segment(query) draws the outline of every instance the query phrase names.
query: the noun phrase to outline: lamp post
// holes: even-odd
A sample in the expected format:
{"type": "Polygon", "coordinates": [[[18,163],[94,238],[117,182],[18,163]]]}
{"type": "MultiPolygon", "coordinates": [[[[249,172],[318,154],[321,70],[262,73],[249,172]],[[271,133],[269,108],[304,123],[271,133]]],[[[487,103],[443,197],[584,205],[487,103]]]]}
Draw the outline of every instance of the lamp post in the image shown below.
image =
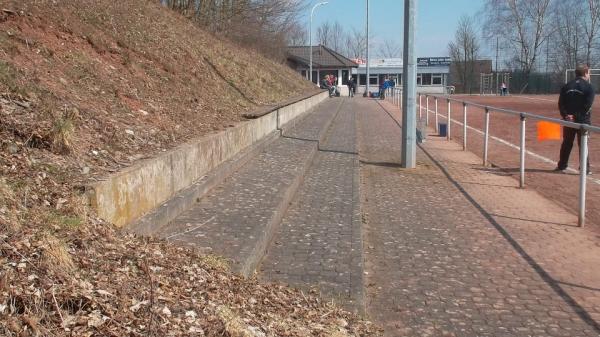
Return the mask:
{"type": "Polygon", "coordinates": [[[365,94],[366,92],[368,98],[368,96],[370,83],[370,57],[369,36],[369,0],[366,0],[366,79],[365,94]]]}
{"type": "Polygon", "coordinates": [[[324,2],[320,2],[314,5],[311,11],[310,20],[310,28],[309,37],[310,51],[309,72],[309,77],[311,82],[313,82],[313,73],[312,68],[313,58],[312,45],[313,47],[312,38],[313,28],[312,30],[313,16],[314,12],[317,7],[328,4],[328,3],[329,2],[325,1],[324,2]]]}

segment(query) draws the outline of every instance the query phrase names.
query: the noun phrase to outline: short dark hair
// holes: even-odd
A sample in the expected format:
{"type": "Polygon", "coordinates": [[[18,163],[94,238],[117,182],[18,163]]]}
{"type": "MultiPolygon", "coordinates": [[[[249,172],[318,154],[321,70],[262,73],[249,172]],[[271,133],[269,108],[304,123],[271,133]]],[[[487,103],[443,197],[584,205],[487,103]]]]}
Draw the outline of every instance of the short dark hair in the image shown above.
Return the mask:
{"type": "Polygon", "coordinates": [[[582,77],[586,75],[589,71],[589,67],[586,65],[578,65],[575,70],[575,73],[577,77],[582,77]]]}

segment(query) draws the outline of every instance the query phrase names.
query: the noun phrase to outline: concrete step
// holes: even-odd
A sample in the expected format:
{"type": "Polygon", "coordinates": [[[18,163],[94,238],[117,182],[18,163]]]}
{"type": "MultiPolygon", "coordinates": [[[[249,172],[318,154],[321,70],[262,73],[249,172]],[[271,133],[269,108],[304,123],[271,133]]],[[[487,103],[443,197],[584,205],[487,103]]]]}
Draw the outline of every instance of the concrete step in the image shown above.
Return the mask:
{"type": "Polygon", "coordinates": [[[236,172],[201,198],[193,207],[181,214],[156,234],[168,240],[191,246],[231,259],[233,270],[247,276],[254,272],[270,241],[317,151],[318,144],[323,138],[336,113],[340,110],[343,100],[332,99],[316,107],[314,111],[301,120],[293,127],[263,149],[256,157],[252,158],[236,172]]]}
{"type": "Polygon", "coordinates": [[[349,309],[364,312],[362,277],[363,273],[359,186],[359,164],[356,152],[355,111],[347,106],[336,117],[325,140],[321,145],[294,200],[286,213],[269,249],[260,267],[260,278],[269,281],[279,281],[302,288],[317,286],[323,295],[337,301],[349,309]]]}

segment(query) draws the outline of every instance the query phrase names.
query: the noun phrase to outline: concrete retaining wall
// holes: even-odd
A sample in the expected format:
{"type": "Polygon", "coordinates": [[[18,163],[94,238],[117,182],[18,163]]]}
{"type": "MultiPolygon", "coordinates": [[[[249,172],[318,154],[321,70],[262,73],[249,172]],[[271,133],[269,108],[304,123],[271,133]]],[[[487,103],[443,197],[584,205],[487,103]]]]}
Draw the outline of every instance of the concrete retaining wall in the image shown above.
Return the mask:
{"type": "Polygon", "coordinates": [[[126,169],[88,187],[87,194],[90,204],[101,218],[120,227],[128,225],[171,198],[178,192],[189,186],[223,162],[231,158],[244,149],[308,111],[328,97],[326,91],[299,101],[276,108],[271,112],[261,117],[244,122],[234,127],[180,146],[154,158],[143,161],[136,165],[126,169]]]}

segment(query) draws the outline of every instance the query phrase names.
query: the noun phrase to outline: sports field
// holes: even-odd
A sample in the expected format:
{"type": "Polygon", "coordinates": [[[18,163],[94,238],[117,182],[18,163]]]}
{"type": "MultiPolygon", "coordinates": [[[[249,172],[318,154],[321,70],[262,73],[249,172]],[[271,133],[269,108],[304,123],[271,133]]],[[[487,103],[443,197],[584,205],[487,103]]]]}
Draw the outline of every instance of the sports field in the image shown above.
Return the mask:
{"type": "MultiPolygon", "coordinates": [[[[526,120],[526,185],[574,212],[578,209],[578,192],[579,188],[577,171],[579,167],[579,147],[574,145],[569,164],[570,169],[566,175],[553,172],[557,162],[561,141],[557,140],[541,142],[537,140],[537,120],[526,120]]],[[[509,174],[518,178],[519,166],[519,142],[520,122],[518,116],[492,111],[490,118],[490,139],[488,159],[492,165],[502,169],[497,170],[498,174],[509,174]]],[[[557,105],[558,95],[534,95],[488,96],[452,95],[450,98],[493,107],[502,108],[556,118],[560,118],[557,105]]],[[[600,134],[591,133],[589,151],[593,175],[588,178],[587,211],[587,225],[593,226],[600,234],[600,134]]],[[[468,150],[483,157],[483,141],[484,109],[468,105],[467,118],[468,131],[467,136],[468,150]]],[[[452,129],[451,134],[453,140],[462,143],[463,135],[463,105],[459,102],[451,102],[452,129]]],[[[441,97],[438,100],[439,122],[445,122],[447,114],[447,100],[441,97]]],[[[600,100],[596,100],[592,112],[592,124],[597,126],[600,119],[600,100]]],[[[429,97],[429,125],[434,126],[434,99],[429,97]]],[[[422,101],[423,107],[427,106],[424,95],[422,101]]]]}

